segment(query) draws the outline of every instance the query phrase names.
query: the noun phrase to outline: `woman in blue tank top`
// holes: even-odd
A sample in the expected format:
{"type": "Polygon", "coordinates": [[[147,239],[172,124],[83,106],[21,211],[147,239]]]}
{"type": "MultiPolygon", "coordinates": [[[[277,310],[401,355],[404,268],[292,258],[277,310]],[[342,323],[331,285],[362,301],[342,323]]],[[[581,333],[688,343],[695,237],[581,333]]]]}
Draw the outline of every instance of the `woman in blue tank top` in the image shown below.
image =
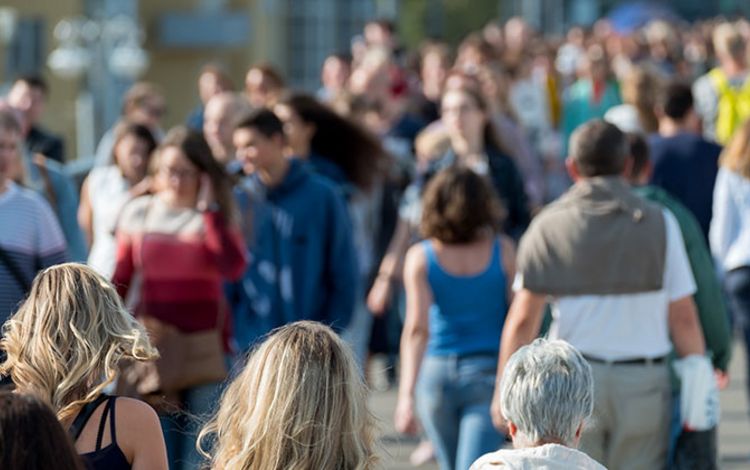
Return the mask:
{"type": "Polygon", "coordinates": [[[467,469],[476,458],[499,447],[503,438],[493,427],[489,411],[493,392],[500,337],[510,298],[509,280],[514,276],[514,249],[511,240],[497,234],[501,221],[502,207],[489,182],[482,176],[462,166],[453,166],[439,173],[429,184],[423,197],[423,211],[420,228],[425,240],[413,246],[407,254],[404,275],[407,301],[406,318],[401,340],[401,376],[395,420],[397,429],[411,434],[416,431],[415,408],[427,435],[435,447],[439,464],[442,470],[467,469]]]}

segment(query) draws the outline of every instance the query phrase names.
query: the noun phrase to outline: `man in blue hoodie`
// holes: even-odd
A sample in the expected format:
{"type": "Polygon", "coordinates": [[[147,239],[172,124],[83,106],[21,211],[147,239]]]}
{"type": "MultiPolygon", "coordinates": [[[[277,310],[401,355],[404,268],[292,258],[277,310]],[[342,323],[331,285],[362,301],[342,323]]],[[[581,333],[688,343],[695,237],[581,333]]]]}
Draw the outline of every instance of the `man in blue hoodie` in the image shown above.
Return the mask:
{"type": "Polygon", "coordinates": [[[270,110],[260,109],[240,121],[235,128],[232,138],[246,177],[236,188],[236,195],[243,216],[242,227],[250,254],[250,263],[242,281],[232,286],[229,293],[234,315],[235,337],[241,350],[247,349],[270,330],[284,324],[303,319],[321,321],[341,332],[348,324],[354,307],[358,275],[352,229],[343,197],[331,183],[312,172],[307,162],[285,158],[283,124],[270,110]]]}

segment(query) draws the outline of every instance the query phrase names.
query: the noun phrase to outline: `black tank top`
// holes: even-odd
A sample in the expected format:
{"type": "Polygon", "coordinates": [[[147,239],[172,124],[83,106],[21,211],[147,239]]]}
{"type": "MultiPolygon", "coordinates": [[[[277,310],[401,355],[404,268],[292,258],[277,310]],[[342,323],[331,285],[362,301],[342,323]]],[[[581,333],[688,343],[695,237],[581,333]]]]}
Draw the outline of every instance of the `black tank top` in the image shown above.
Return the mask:
{"type": "Polygon", "coordinates": [[[130,470],[131,466],[122,451],[117,444],[115,418],[115,407],[116,397],[112,397],[102,394],[96,400],[85,405],[81,410],[71,426],[70,433],[75,442],[93,413],[102,403],[106,402],[99,424],[95,450],[81,455],[82,460],[88,470],[130,470]],[[102,441],[107,417],[109,415],[111,440],[110,444],[102,449],[102,441]]]}

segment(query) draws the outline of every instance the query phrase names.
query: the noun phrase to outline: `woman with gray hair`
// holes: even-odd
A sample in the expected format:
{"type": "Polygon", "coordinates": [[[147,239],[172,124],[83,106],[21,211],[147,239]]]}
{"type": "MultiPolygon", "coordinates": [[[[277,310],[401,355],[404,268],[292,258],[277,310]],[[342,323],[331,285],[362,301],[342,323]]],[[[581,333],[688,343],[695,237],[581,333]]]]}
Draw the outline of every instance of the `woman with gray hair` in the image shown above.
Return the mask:
{"type": "Polygon", "coordinates": [[[562,340],[548,340],[540,338],[517,351],[509,360],[502,377],[500,387],[502,413],[506,420],[514,449],[503,449],[483,456],[472,465],[471,470],[488,470],[501,467],[505,469],[521,469],[542,468],[550,470],[565,469],[600,470],[606,468],[577,449],[583,425],[593,411],[594,390],[591,366],[574,347],[562,340]]]}

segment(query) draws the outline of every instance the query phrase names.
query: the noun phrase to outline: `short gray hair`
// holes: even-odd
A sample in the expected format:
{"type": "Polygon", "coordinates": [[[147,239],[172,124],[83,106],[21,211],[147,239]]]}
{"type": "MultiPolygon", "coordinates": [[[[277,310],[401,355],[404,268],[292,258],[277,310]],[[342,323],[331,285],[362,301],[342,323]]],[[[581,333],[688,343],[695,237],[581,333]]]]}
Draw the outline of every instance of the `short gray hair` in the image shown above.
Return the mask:
{"type": "Polygon", "coordinates": [[[502,376],[500,386],[501,410],[505,418],[515,424],[522,438],[526,439],[530,445],[548,441],[558,441],[566,445],[572,445],[579,425],[589,417],[593,410],[594,388],[591,367],[579,352],[567,342],[560,340],[546,340],[541,338],[528,345],[521,348],[510,357],[502,376]]]}

